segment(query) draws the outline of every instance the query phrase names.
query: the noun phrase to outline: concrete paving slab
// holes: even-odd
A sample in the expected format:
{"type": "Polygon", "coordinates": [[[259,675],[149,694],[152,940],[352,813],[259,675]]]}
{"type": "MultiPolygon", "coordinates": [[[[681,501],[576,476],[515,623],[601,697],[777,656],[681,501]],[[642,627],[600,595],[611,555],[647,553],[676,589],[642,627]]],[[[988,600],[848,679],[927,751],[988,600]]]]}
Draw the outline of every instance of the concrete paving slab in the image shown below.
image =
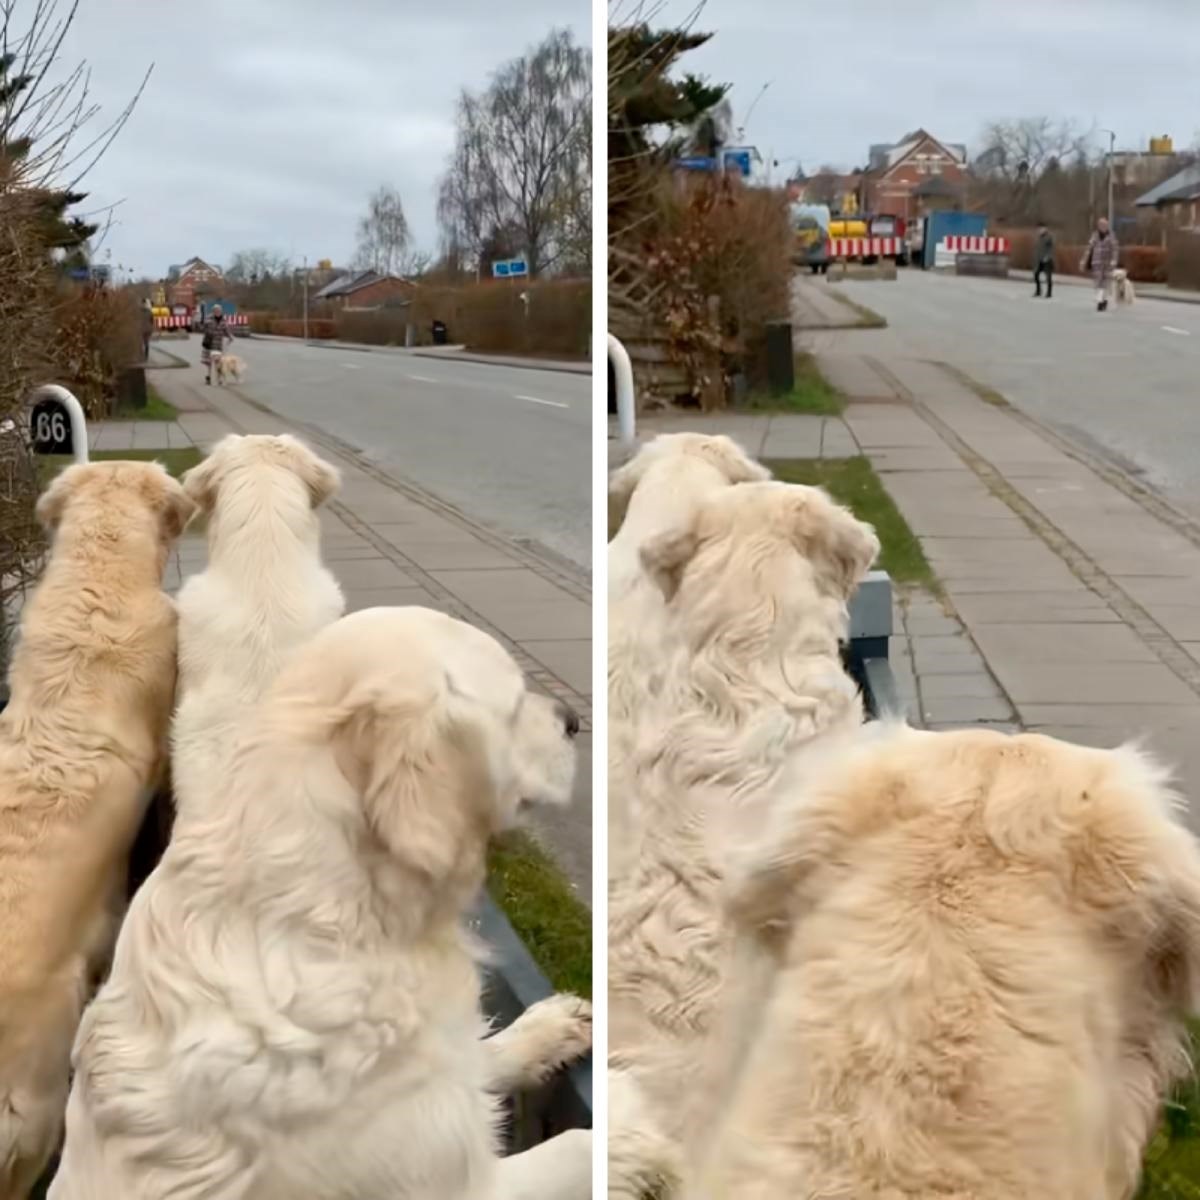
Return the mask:
{"type": "Polygon", "coordinates": [[[388,559],[382,558],[373,559],[355,559],[339,562],[335,572],[345,591],[393,587],[398,588],[417,586],[417,581],[388,559]]]}
{"type": "Polygon", "coordinates": [[[377,607],[408,606],[425,607],[445,612],[445,607],[441,601],[423,588],[413,586],[405,587],[357,588],[352,589],[343,587],[345,596],[347,613],[377,607]]]}
{"type": "Polygon", "coordinates": [[[848,427],[841,421],[827,421],[824,428],[822,448],[822,457],[826,459],[840,459],[856,457],[862,455],[862,450],[848,427]]]}
{"type": "Polygon", "coordinates": [[[447,542],[409,543],[405,548],[405,555],[426,570],[464,569],[487,570],[512,569],[515,559],[483,541],[473,540],[469,542],[447,542]]]}
{"type": "Polygon", "coordinates": [[[436,570],[429,572],[438,582],[457,595],[506,603],[536,603],[557,601],[565,596],[562,590],[546,579],[527,568],[513,567],[506,570],[436,570]]]}
{"type": "Polygon", "coordinates": [[[522,647],[559,677],[584,696],[592,695],[592,644],[590,639],[570,639],[566,640],[525,640],[520,643],[522,647]]]}
{"type": "Polygon", "coordinates": [[[1095,664],[1030,662],[1022,660],[989,658],[989,665],[1019,710],[1024,703],[1059,703],[1094,704],[1115,703],[1193,705],[1196,700],[1196,694],[1164,665],[1139,663],[1095,664]]]}
{"type": "Polygon", "coordinates": [[[761,443],[760,456],[765,459],[780,458],[793,458],[816,459],[821,458],[824,418],[797,414],[786,419],[776,418],[772,420],[761,443]]]}
{"type": "Polygon", "coordinates": [[[591,633],[591,611],[589,606],[573,599],[523,603],[509,599],[499,600],[482,600],[478,598],[468,598],[467,602],[488,621],[497,625],[518,643],[528,640],[569,640],[590,638],[591,633]]]}
{"type": "Polygon", "coordinates": [[[1064,591],[1039,592],[1019,591],[992,593],[970,593],[957,590],[955,596],[955,606],[969,626],[1023,624],[1029,620],[1110,625],[1120,623],[1120,619],[1104,601],[1089,590],[1081,587],[1064,591]]]}
{"type": "Polygon", "coordinates": [[[1021,625],[998,625],[982,626],[974,632],[976,640],[988,661],[1028,661],[1042,663],[1076,663],[1085,665],[1127,663],[1159,663],[1157,656],[1131,629],[1124,625],[1025,622],[1021,625]]]}

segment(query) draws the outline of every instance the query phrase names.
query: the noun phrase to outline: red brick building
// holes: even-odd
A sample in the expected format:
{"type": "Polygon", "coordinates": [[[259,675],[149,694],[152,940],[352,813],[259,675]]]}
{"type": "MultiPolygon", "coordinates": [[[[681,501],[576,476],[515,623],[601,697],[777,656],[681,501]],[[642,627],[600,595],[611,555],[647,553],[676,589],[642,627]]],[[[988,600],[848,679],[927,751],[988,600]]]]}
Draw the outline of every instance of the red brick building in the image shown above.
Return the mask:
{"type": "Polygon", "coordinates": [[[186,305],[193,308],[197,301],[217,294],[222,290],[224,282],[221,271],[198,257],[193,257],[181,266],[172,266],[168,272],[168,286],[169,302],[173,305],[186,305]]]}
{"type": "Polygon", "coordinates": [[[880,144],[871,146],[868,168],[862,181],[864,207],[868,212],[893,214],[911,220],[937,209],[962,208],[968,176],[966,146],[941,142],[923,129],[918,129],[894,144],[880,144]]]}
{"type": "Polygon", "coordinates": [[[411,281],[398,277],[381,275],[369,269],[344,275],[332,281],[315,294],[314,301],[326,303],[338,308],[377,308],[387,302],[410,297],[414,287],[411,281]]]}

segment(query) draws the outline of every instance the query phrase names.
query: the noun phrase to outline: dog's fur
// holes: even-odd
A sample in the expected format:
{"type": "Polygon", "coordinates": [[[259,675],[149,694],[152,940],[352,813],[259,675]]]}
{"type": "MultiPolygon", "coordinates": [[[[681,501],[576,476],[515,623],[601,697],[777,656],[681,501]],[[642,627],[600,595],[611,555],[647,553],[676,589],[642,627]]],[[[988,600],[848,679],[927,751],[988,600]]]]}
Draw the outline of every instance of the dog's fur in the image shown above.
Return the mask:
{"type": "Polygon", "coordinates": [[[722,873],[719,846],[731,829],[756,827],[760,802],[789,754],[818,736],[862,722],[861,699],[840,663],[839,642],[846,632],[847,602],[879,550],[874,532],[815,488],[762,481],[718,490],[700,504],[692,522],[648,541],[642,552],[646,568],[662,588],[680,645],[668,654],[660,696],[640,715],[642,736],[636,751],[634,777],[641,817],[636,858],[610,888],[609,921],[610,1066],[633,1073],[666,1137],[679,1136],[693,1094],[687,1082],[722,988],[719,888],[722,873]]]}
{"type": "Polygon", "coordinates": [[[69,467],[56,478],[37,503],[38,517],[54,533],[51,554],[40,583],[26,605],[10,671],[11,698],[0,720],[0,1198],[25,1197],[58,1139],[67,1092],[69,1051],[89,983],[110,949],[126,861],[151,787],[163,764],[176,669],[176,614],[160,583],[171,546],[194,509],[178,484],[156,463],[114,462],[69,467]]]}
{"type": "Polygon", "coordinates": [[[563,1135],[527,1155],[498,1159],[495,1089],[547,1066],[518,1061],[528,1052],[560,1061],[586,1043],[586,1012],[578,1001],[529,1014],[558,1026],[556,1039],[515,1027],[491,1045],[479,1010],[478,951],[463,924],[482,880],[488,836],[512,821],[522,800],[567,803],[575,767],[571,716],[562,705],[530,691],[510,655],[482,631],[423,608],[356,612],[318,633],[291,658],[259,707],[231,767],[198,817],[180,825],[159,867],[134,899],[119,938],[112,974],[80,1025],[62,1165],[49,1193],[53,1200],[155,1200],[199,1195],[227,1200],[327,1200],[372,1196],[428,1200],[498,1200],[502,1197],[586,1198],[590,1187],[590,1134],[563,1135]]]}
{"type": "Polygon", "coordinates": [[[218,384],[223,385],[227,382],[241,382],[245,374],[246,364],[242,358],[231,352],[214,352],[213,356],[215,372],[218,384]]]}
{"type": "Polygon", "coordinates": [[[743,949],[727,1019],[713,1039],[730,1070],[708,1090],[725,1101],[715,1127],[694,1129],[693,1162],[706,1160],[683,1194],[690,1200],[767,1200],[796,1195],[898,1200],[950,1196],[958,1200],[1130,1200],[1165,1091],[1188,1068],[1184,1016],[1200,1005],[1200,857],[1193,837],[1174,819],[1164,771],[1138,750],[1094,751],[1038,736],[969,731],[936,734],[878,725],[798,764],[771,821],[742,833],[729,873],[730,909],[743,949]]]}
{"type": "Polygon", "coordinates": [[[1136,296],[1134,286],[1125,269],[1118,268],[1113,271],[1114,296],[1117,304],[1128,306],[1134,304],[1136,296]]]}
{"type": "Polygon", "coordinates": [[[319,506],[336,494],[340,482],[337,470],[292,436],[230,435],[218,443],[206,459],[184,475],[183,488],[208,518],[208,565],[205,571],[188,579],[179,593],[179,704],[173,727],[173,778],[179,811],[185,815],[195,796],[212,797],[214,780],[225,768],[248,707],[259,700],[289,654],[345,610],[340,585],[321,562],[319,506]]]}
{"type": "Polygon", "coordinates": [[[608,547],[608,584],[609,858],[610,876],[621,872],[638,835],[632,760],[637,728],[659,686],[667,644],[671,637],[663,593],[642,564],[641,549],[649,540],[693,523],[696,507],[707,495],[736,483],[766,480],[770,474],[728,437],[681,433],[661,435],[639,449],[636,455],[612,475],[609,485],[610,510],[619,527],[608,547]]]}

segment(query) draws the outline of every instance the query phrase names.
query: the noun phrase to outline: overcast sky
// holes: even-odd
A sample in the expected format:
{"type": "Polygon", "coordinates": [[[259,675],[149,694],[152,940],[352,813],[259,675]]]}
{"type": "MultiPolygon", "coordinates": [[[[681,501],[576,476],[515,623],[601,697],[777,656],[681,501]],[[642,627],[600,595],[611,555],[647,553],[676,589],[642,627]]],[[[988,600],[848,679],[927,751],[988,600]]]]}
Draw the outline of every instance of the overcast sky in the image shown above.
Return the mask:
{"type": "Polygon", "coordinates": [[[238,249],[262,246],[310,262],[327,257],[342,265],[352,254],[356,223],[370,192],[382,182],[398,187],[419,246],[436,248],[435,185],[453,143],[453,113],[460,88],[482,89],[494,69],[542,39],[553,26],[570,28],[580,43],[591,46],[588,0],[225,0],[84,0],[63,57],[69,66],[86,57],[91,66],[93,95],[113,117],[124,106],[148,64],[156,64],[146,93],[125,130],[86,182],[87,208],[123,199],[107,242],[114,262],[155,278],[194,254],[223,266],[238,249]]]}
{"type": "MultiPolygon", "coordinates": [[[[943,141],[964,142],[974,152],[984,125],[991,119],[1041,115],[1075,119],[1084,130],[1095,124],[1116,130],[1118,149],[1139,147],[1153,134],[1171,133],[1177,145],[1188,146],[1200,131],[1200,4],[1192,0],[922,0],[904,6],[888,0],[818,3],[796,0],[707,0],[695,27],[716,34],[706,46],[680,59],[685,68],[734,86],[731,98],[736,123],[742,123],[764,83],[769,85],[749,117],[744,140],[780,161],[780,170],[792,174],[797,158],[810,174],[825,162],[847,169],[864,165],[870,143],[894,141],[921,126],[943,141]]],[[[668,0],[655,23],[685,19],[694,6],[691,0],[668,0]]]]}

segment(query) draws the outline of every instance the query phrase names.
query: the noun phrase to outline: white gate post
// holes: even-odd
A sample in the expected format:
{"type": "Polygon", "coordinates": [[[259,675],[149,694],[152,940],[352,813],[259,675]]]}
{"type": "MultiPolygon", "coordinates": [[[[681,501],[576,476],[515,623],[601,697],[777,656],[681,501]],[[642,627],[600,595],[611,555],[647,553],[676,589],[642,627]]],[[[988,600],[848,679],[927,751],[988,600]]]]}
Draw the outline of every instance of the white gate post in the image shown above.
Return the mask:
{"type": "Polygon", "coordinates": [[[632,366],[628,353],[618,339],[610,334],[607,336],[609,361],[613,364],[620,441],[623,446],[632,447],[635,437],[635,399],[632,366]]]}
{"type": "Polygon", "coordinates": [[[55,384],[46,384],[35,389],[31,397],[31,405],[43,399],[52,399],[60,402],[67,411],[71,425],[74,459],[77,464],[85,464],[89,461],[88,452],[88,440],[86,419],[81,404],[73,394],[63,386],[55,384]]]}

